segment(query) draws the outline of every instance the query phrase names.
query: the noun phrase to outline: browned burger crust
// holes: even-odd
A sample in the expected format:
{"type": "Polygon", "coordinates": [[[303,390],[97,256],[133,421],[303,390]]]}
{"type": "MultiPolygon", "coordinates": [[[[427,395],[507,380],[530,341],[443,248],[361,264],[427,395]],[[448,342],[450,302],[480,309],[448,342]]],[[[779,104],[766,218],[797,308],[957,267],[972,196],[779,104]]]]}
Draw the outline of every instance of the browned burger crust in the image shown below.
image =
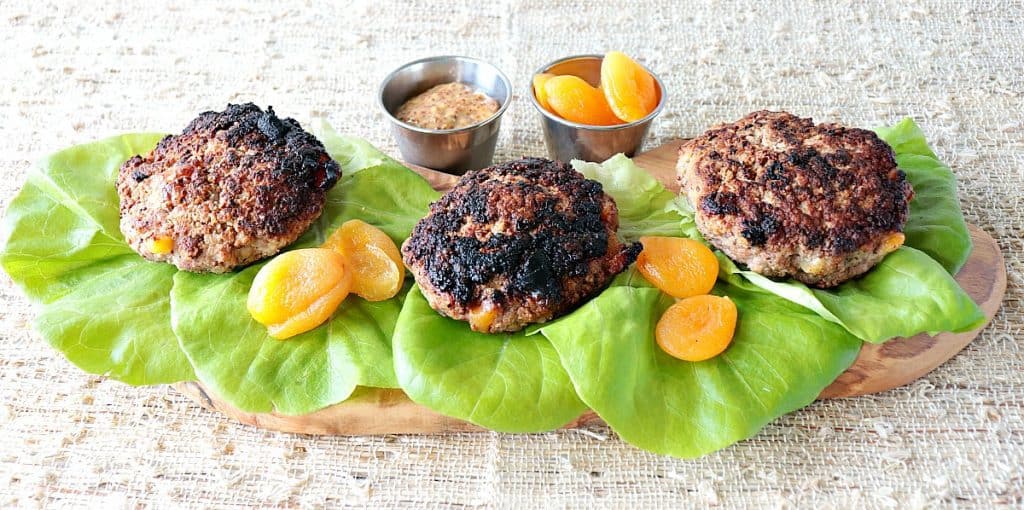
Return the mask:
{"type": "Polygon", "coordinates": [[[117,181],[122,232],[131,247],[146,259],[172,263],[182,270],[198,272],[225,272],[274,254],[297,239],[321,214],[327,193],[340,178],[340,167],[330,157],[322,144],[291,118],[279,119],[269,106],[266,112],[253,103],[239,105],[229,104],[223,112],[205,111],[190,123],[181,134],[164,138],[150,154],[131,158],[121,166],[117,181]],[[153,239],[172,239],[173,247],[169,253],[154,252],[153,239]]]}
{"type": "Polygon", "coordinates": [[[745,264],[752,270],[768,276],[791,277],[816,287],[832,287],[867,271],[902,243],[902,233],[913,191],[903,171],[899,170],[891,147],[870,131],[833,124],[814,124],[812,120],[781,112],[757,111],[731,124],[719,125],[682,145],[677,170],[682,189],[695,209],[697,226],[708,241],[735,260],[745,264]]]}
{"type": "Polygon", "coordinates": [[[429,215],[420,221],[402,247],[403,257],[432,308],[449,317],[468,321],[474,330],[488,332],[515,332],[530,323],[545,322],[572,309],[607,286],[613,277],[634,262],[641,248],[638,243],[622,244],[617,237],[618,215],[614,201],[604,192],[600,183],[589,180],[563,163],[537,158],[526,158],[467,173],[454,187],[431,206],[429,215]]]}

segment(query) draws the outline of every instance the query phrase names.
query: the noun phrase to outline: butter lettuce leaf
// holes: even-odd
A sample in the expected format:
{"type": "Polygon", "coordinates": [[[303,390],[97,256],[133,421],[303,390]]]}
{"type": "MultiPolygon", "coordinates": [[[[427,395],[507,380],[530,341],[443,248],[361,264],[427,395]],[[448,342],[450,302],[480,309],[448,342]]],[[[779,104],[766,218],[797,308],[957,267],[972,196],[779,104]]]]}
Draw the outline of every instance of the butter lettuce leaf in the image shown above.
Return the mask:
{"type": "Polygon", "coordinates": [[[288,249],[317,246],[323,243],[329,235],[343,223],[351,219],[360,219],[381,229],[399,245],[408,237],[416,223],[427,213],[430,203],[440,198],[440,193],[433,189],[426,179],[380,151],[364,140],[339,134],[323,121],[317,128],[319,138],[333,158],[342,167],[342,177],[337,184],[328,194],[322,215],[312,227],[288,249]]]}
{"type": "Polygon", "coordinates": [[[440,196],[424,178],[402,165],[396,163],[379,165],[344,176],[328,195],[323,214],[317,222],[292,248],[320,245],[336,229],[343,223],[351,219],[360,219],[381,229],[399,245],[409,236],[416,223],[427,214],[430,204],[440,196]]]}
{"type": "Polygon", "coordinates": [[[364,139],[339,134],[326,120],[322,119],[313,126],[314,134],[341,168],[343,175],[350,175],[357,172],[383,165],[403,167],[399,162],[385,154],[364,139]]]}
{"type": "Polygon", "coordinates": [[[456,417],[496,431],[509,432],[537,432],[555,429],[578,417],[586,408],[578,398],[552,344],[542,335],[527,336],[523,331],[515,334],[485,334],[472,331],[467,323],[444,317],[432,309],[415,285],[409,292],[397,324],[393,341],[395,368],[401,387],[413,401],[446,415],[456,417]]]}
{"type": "MultiPolygon", "coordinates": [[[[286,340],[276,340],[268,335],[265,327],[255,322],[246,309],[246,299],[251,283],[264,262],[235,273],[221,274],[177,273],[171,294],[174,330],[200,381],[221,398],[246,412],[277,412],[293,415],[305,414],[345,400],[357,386],[392,388],[399,386],[393,368],[391,340],[405,292],[387,301],[371,303],[355,296],[348,297],[329,321],[313,330],[286,340]]],[[[362,161],[378,161],[377,165],[344,174],[338,184],[329,192],[322,217],[289,249],[319,246],[333,231],[350,219],[360,219],[383,230],[398,244],[408,237],[415,223],[426,214],[429,204],[439,196],[422,177],[383,155],[376,158],[364,155],[362,161]]]]}
{"type": "Polygon", "coordinates": [[[899,167],[905,172],[914,189],[914,196],[910,203],[909,217],[905,229],[906,245],[922,251],[937,261],[951,274],[956,274],[968,259],[973,247],[957,193],[955,176],[948,166],[941,162],[928,145],[923,132],[910,117],[892,126],[876,128],[876,133],[893,147],[899,167]]]}
{"type": "Polygon", "coordinates": [[[151,150],[164,134],[129,134],[73,147],[44,158],[30,171],[26,183],[8,207],[0,240],[0,264],[33,303],[36,311],[34,325],[45,340],[83,370],[136,385],[170,383],[194,378],[193,372],[170,327],[169,293],[175,268],[170,265],[149,263],[133,252],[124,240],[119,227],[119,209],[115,183],[120,165],[131,156],[151,150]]]}
{"type": "Polygon", "coordinates": [[[814,311],[827,320],[841,325],[858,337],[871,343],[881,343],[895,337],[908,337],[923,332],[933,335],[943,331],[962,332],[977,328],[985,321],[984,314],[952,277],[937,262],[918,250],[904,246],[888,256],[864,276],[848,281],[833,289],[813,289],[795,280],[776,281],[751,271],[742,270],[721,253],[717,253],[721,271],[741,275],[755,285],[777,295],[814,311]]]}
{"type": "Polygon", "coordinates": [[[701,456],[753,435],[772,419],[807,405],[855,360],[862,343],[839,326],[810,311],[773,295],[733,276],[736,285],[720,281],[712,293],[727,296],[736,303],[739,313],[735,337],[726,351],[714,358],[700,362],[681,361],[664,353],[653,339],[656,322],[674,300],[656,289],[621,286],[610,288],[568,316],[539,328],[554,346],[580,398],[609,424],[626,442],[653,452],[687,458],[701,456]]]}
{"type": "Polygon", "coordinates": [[[633,160],[620,153],[599,164],[577,160],[572,161],[572,167],[589,179],[595,180],[601,183],[605,192],[615,200],[619,214],[619,233],[626,241],[635,241],[642,236],[685,236],[701,239],[694,222],[692,213],[686,214],[689,207],[684,200],[668,189],[647,172],[635,164],[633,160]]]}
{"type": "Polygon", "coordinates": [[[249,412],[277,412],[293,415],[309,413],[345,400],[358,385],[393,388],[397,386],[391,362],[391,334],[401,306],[401,298],[371,303],[355,296],[348,297],[329,321],[313,330],[285,340],[275,340],[268,335],[265,327],[252,319],[246,308],[246,298],[253,279],[263,263],[236,273],[214,275],[180,272],[175,275],[172,296],[174,329],[200,380],[216,395],[240,409],[249,412]]]}

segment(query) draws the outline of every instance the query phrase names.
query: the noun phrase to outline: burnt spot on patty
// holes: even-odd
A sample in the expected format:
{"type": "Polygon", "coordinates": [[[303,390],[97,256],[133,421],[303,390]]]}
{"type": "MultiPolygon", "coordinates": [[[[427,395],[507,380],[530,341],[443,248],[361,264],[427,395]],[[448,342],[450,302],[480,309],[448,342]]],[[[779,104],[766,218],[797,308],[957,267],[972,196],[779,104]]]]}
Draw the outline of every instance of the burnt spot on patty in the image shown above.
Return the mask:
{"type": "Polygon", "coordinates": [[[766,214],[757,219],[746,219],[742,220],[742,224],[743,228],[741,232],[744,238],[753,246],[760,246],[765,244],[770,236],[778,229],[779,223],[773,216],[766,214]]]}
{"type": "Polygon", "coordinates": [[[538,158],[526,158],[468,173],[447,193],[431,206],[430,214],[418,223],[403,247],[404,257],[434,308],[458,319],[480,307],[500,310],[503,316],[487,329],[493,331],[515,331],[527,323],[546,320],[606,286],[612,277],[631,263],[639,253],[639,244],[622,245],[617,238],[617,213],[613,201],[604,193],[601,184],[587,179],[564,164],[538,158]]]}
{"type": "MultiPolygon", "coordinates": [[[[263,151],[267,165],[276,175],[290,180],[293,185],[312,185],[323,190],[330,190],[341,176],[340,167],[329,156],[321,143],[312,135],[304,130],[295,119],[278,117],[270,105],[265,112],[253,103],[231,104],[222,112],[204,112],[194,119],[180,136],[186,136],[192,133],[216,132],[218,138],[229,146],[242,147],[263,151]]],[[[235,154],[228,156],[239,162],[241,155],[235,154]]]]}
{"type": "Polygon", "coordinates": [[[737,198],[735,194],[726,192],[719,192],[715,191],[702,198],[701,203],[701,209],[710,214],[716,215],[733,214],[737,213],[739,210],[737,206],[737,198]]]}
{"type": "Polygon", "coordinates": [[[787,178],[784,165],[777,161],[771,161],[767,167],[767,171],[765,173],[765,179],[773,181],[785,181],[787,178]]]}

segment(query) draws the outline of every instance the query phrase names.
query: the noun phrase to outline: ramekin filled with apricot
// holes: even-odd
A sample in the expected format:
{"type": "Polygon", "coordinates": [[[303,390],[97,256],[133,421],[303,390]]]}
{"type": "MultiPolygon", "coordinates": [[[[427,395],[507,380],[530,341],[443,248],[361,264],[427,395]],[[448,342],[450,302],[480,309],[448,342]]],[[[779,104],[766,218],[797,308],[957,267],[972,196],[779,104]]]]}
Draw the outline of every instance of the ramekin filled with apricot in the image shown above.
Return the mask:
{"type": "Polygon", "coordinates": [[[541,114],[546,144],[552,158],[564,161],[575,159],[600,162],[620,152],[630,157],[640,150],[653,120],[664,108],[665,96],[662,82],[645,67],[621,52],[610,52],[604,55],[583,55],[564,58],[541,67],[534,74],[531,81],[531,96],[533,104],[541,114]]]}

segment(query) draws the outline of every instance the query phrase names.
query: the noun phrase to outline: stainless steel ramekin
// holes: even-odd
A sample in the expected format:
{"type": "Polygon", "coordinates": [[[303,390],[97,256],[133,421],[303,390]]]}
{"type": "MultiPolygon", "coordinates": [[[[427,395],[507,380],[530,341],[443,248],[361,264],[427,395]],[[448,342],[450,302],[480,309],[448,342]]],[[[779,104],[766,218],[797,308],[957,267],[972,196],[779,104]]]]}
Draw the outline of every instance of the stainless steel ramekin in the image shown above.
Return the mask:
{"type": "MultiPolygon", "coordinates": [[[[575,123],[562,118],[541,106],[536,97],[531,82],[529,95],[534,106],[541,115],[545,140],[550,156],[555,159],[567,162],[573,159],[580,159],[593,162],[601,162],[620,152],[631,157],[641,149],[652,122],[664,108],[666,96],[661,80],[648,69],[648,71],[654,78],[659,96],[658,104],[652,112],[643,118],[633,122],[610,126],[594,126],[575,123]]],[[[557,60],[538,69],[534,74],[547,73],[558,75],[576,75],[596,87],[600,82],[600,68],[603,55],[578,55],[557,60]]]]}
{"type": "Polygon", "coordinates": [[[391,122],[392,130],[403,158],[406,162],[459,175],[469,170],[486,167],[492,163],[502,115],[508,107],[512,97],[511,81],[496,67],[478,59],[459,56],[437,56],[414,61],[400,67],[385,78],[379,90],[379,105],[391,122]],[[394,114],[406,100],[434,86],[450,82],[462,82],[498,101],[499,109],[492,117],[471,126],[448,130],[439,130],[422,128],[398,120],[394,114]]]}

